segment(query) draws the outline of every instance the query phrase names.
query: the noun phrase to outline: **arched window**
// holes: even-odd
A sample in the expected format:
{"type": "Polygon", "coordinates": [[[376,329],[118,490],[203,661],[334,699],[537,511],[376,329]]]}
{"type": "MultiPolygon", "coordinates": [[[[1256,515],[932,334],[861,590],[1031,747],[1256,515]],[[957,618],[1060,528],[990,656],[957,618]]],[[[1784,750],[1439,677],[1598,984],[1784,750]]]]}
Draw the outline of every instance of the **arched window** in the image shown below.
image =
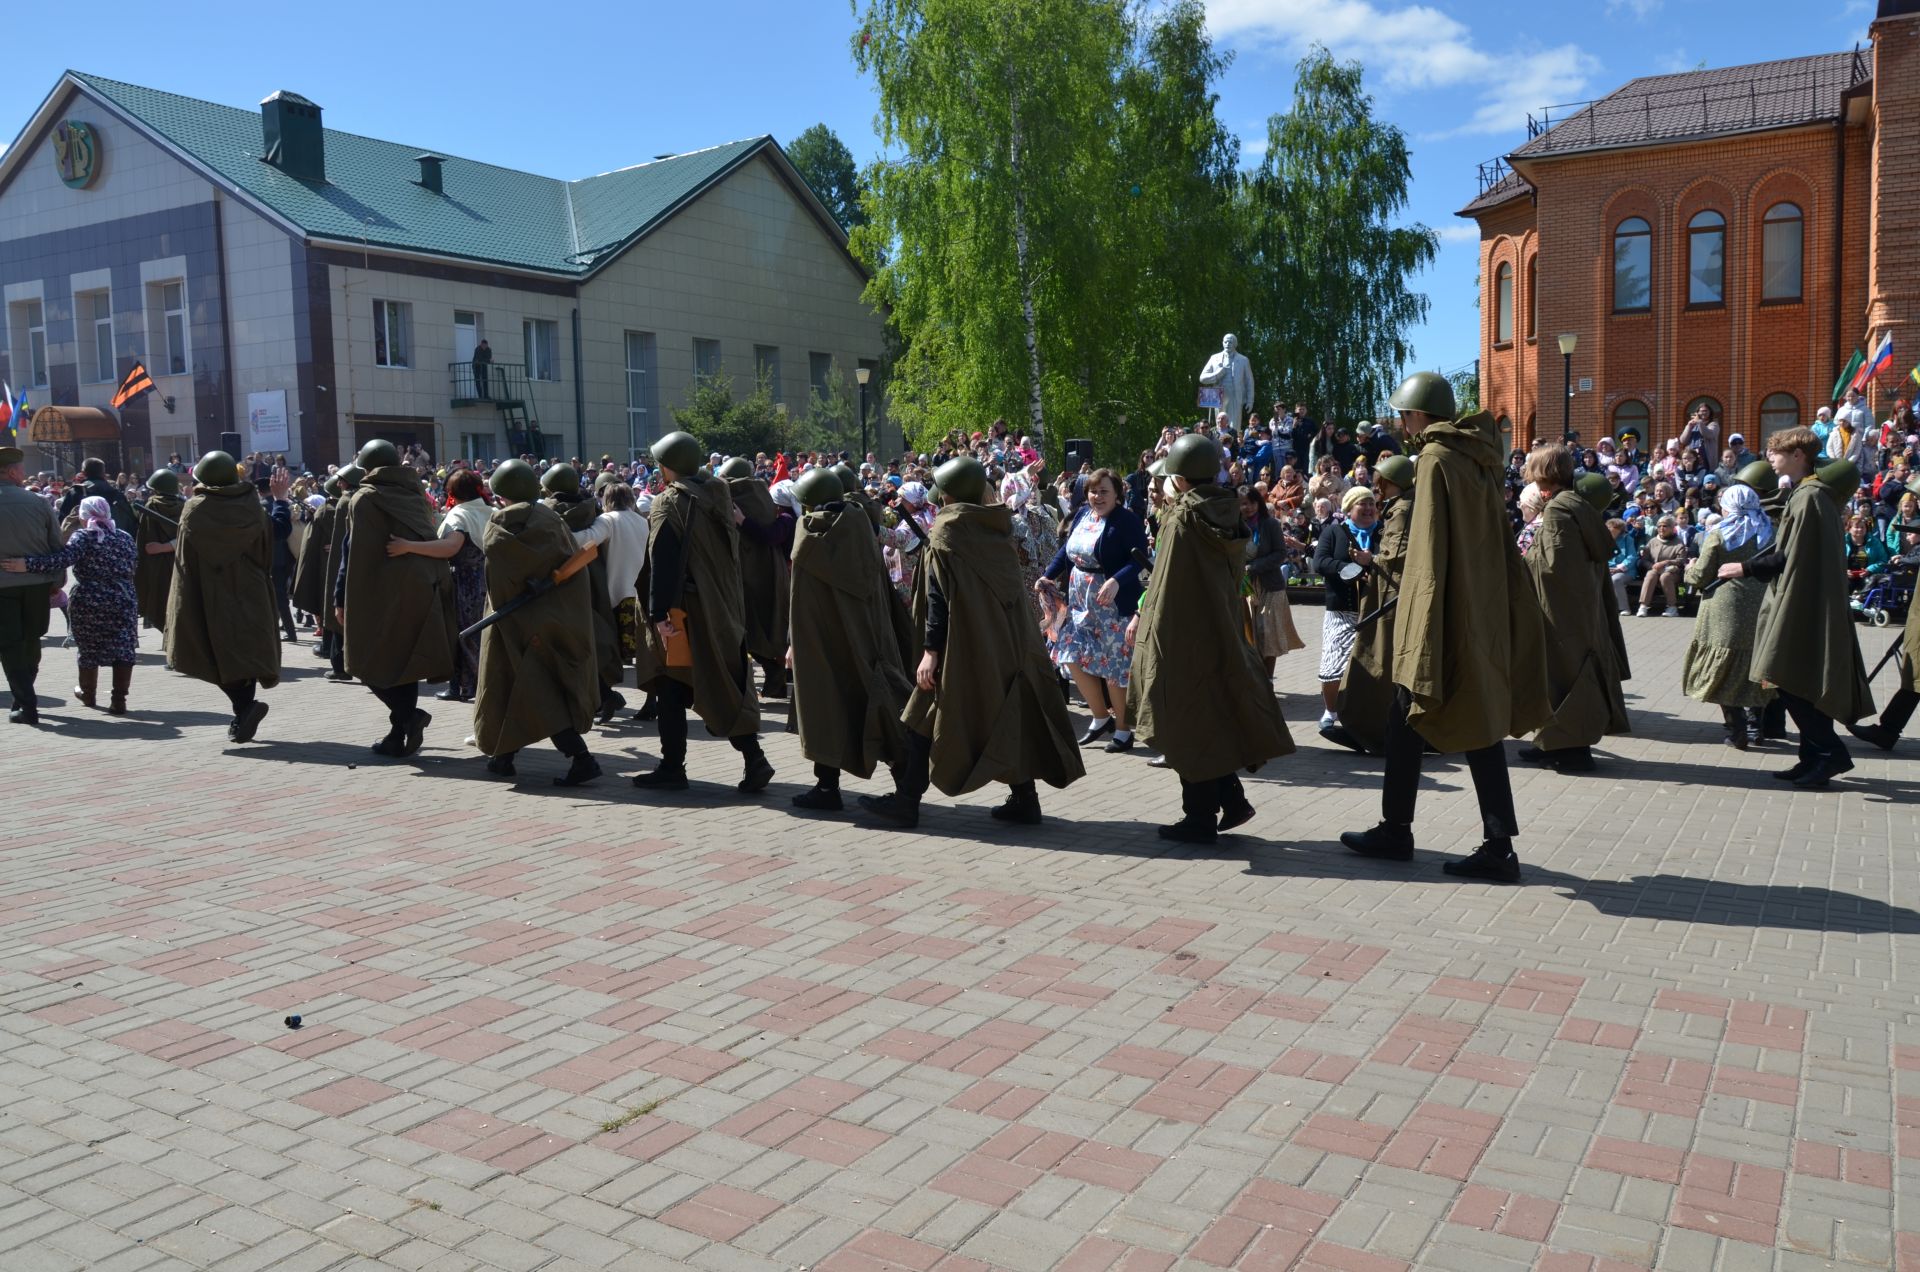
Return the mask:
{"type": "Polygon", "coordinates": [[[1496,343],[1506,344],[1513,340],[1513,271],[1510,263],[1501,263],[1496,270],[1496,343]]]}
{"type": "Polygon", "coordinates": [[[1797,427],[1800,422],[1800,407],[1796,397],[1787,393],[1776,393],[1765,397],[1760,406],[1760,421],[1762,438],[1780,430],[1797,427]]]}
{"type": "Polygon", "coordinates": [[[1514,445],[1511,420],[1506,414],[1500,414],[1496,420],[1496,427],[1500,441],[1499,448],[1502,454],[1510,452],[1514,445]]]}
{"type": "Polygon", "coordinates": [[[1525,283],[1524,303],[1527,309],[1527,337],[1530,341],[1535,338],[1538,330],[1538,314],[1537,255],[1528,259],[1525,283]]]}
{"type": "Polygon", "coordinates": [[[1712,397],[1703,395],[1694,399],[1687,404],[1684,420],[1690,421],[1701,406],[1705,406],[1709,409],[1712,419],[1717,422],[1723,421],[1723,409],[1720,402],[1712,397]]]}
{"type": "Polygon", "coordinates": [[[1650,309],[1651,293],[1651,230],[1647,221],[1638,217],[1630,217],[1620,223],[1614,235],[1614,285],[1613,310],[1617,313],[1644,312],[1650,309]]]}
{"type": "Polygon", "coordinates": [[[1613,433],[1617,441],[1623,435],[1631,433],[1639,440],[1642,452],[1646,450],[1649,437],[1649,410],[1646,404],[1636,399],[1627,399],[1618,404],[1613,413],[1613,433]]]}
{"type": "Polygon", "coordinates": [[[1796,204],[1784,202],[1769,207],[1763,218],[1763,300],[1799,300],[1802,295],[1802,271],[1804,221],[1801,209],[1796,204]]]}
{"type": "Polygon", "coordinates": [[[1688,306],[1720,306],[1725,302],[1724,274],[1725,220],[1718,212],[1706,210],[1695,215],[1689,223],[1688,240],[1688,306]]]}

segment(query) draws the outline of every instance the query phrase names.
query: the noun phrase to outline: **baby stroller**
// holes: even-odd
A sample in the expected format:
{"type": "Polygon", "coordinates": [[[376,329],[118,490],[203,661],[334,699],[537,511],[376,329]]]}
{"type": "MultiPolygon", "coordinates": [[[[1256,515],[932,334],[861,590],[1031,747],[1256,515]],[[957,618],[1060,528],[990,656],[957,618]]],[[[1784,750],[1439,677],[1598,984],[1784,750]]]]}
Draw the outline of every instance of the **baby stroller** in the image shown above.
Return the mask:
{"type": "Polygon", "coordinates": [[[1903,618],[1912,601],[1916,571],[1916,565],[1920,565],[1920,553],[1892,559],[1887,571],[1874,575],[1867,575],[1860,591],[1852,597],[1851,606],[1857,620],[1878,627],[1886,627],[1892,622],[1903,618]]]}

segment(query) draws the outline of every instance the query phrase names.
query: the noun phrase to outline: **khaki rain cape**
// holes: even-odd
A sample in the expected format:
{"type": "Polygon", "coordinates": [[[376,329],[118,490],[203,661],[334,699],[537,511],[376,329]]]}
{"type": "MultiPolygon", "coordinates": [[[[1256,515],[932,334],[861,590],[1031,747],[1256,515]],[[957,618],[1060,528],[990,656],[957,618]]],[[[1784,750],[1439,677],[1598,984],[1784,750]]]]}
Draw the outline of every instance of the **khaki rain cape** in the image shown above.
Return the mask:
{"type": "MultiPolygon", "coordinates": [[[[489,756],[505,755],[569,729],[584,732],[590,727],[599,695],[593,655],[589,574],[584,570],[482,631],[474,721],[476,743],[489,756]]],[[[497,609],[523,594],[531,583],[549,577],[575,552],[573,536],[559,513],[539,503],[519,503],[493,513],[482,536],[489,609],[497,609]]]]}
{"type": "Polygon", "coordinates": [[[137,514],[135,587],[138,613],[141,618],[156,627],[164,629],[174,569],[174,560],[171,554],[150,555],[144,550],[149,543],[172,543],[178,534],[177,525],[185,503],[176,496],[153,494],[144,506],[159,516],[137,514]]]}
{"type": "Polygon", "coordinates": [[[1576,491],[1556,493],[1543,510],[1532,546],[1525,556],[1544,617],[1549,700],[1554,712],[1535,738],[1539,748],[1549,751],[1596,744],[1603,735],[1621,735],[1631,732],[1620,683],[1630,672],[1607,566],[1614,546],[1600,513],[1576,491]]]}
{"type": "Polygon", "coordinates": [[[1517,550],[1502,495],[1503,462],[1492,417],[1483,412],[1462,421],[1431,423],[1420,436],[1414,506],[1396,610],[1392,681],[1411,695],[1408,722],[1442,753],[1475,750],[1533,731],[1549,717],[1542,617],[1528,571],[1517,550]]]}
{"type": "MultiPolygon", "coordinates": [[[[778,548],[741,535],[740,552],[747,648],[752,657],[764,659],[783,659],[788,643],[789,613],[789,559],[778,548]]],[[[728,482],[732,501],[748,522],[761,530],[775,525],[781,510],[772,500],[767,482],[758,478],[738,478],[728,482]]]]}
{"type": "Polygon", "coordinates": [[[202,491],[184,505],[172,561],[174,572],[166,619],[164,645],[174,670],[217,686],[252,679],[269,688],[278,682],[280,670],[279,626],[271,588],[272,540],[269,520],[251,483],[243,482],[202,491]]]}
{"type": "Polygon", "coordinates": [[[1792,489],[1778,531],[1776,549],[1785,561],[1785,570],[1772,580],[1760,609],[1751,669],[1753,678],[1812,703],[1836,721],[1850,722],[1875,713],[1849,605],[1841,513],[1831,492],[1814,476],[1792,489]]]}
{"type": "Polygon", "coordinates": [[[865,515],[852,505],[835,503],[809,512],[798,521],[791,565],[792,689],[793,713],[804,755],[813,762],[869,778],[878,764],[895,762],[902,754],[901,712],[913,688],[892,627],[891,589],[880,567],[880,550],[865,515]]]}
{"type": "Polygon", "coordinates": [[[688,583],[682,593],[693,667],[666,667],[666,651],[656,628],[648,622],[645,635],[660,674],[692,686],[695,710],[713,736],[734,737],[755,734],[759,728],[758,703],[748,679],[736,528],[732,521],[732,501],[725,482],[701,474],[678,479],[653,500],[649,513],[652,543],[669,523],[681,534],[688,583]]]}
{"type": "MultiPolygon", "coordinates": [[[[610,596],[605,555],[600,553],[588,566],[585,572],[590,584],[591,608],[592,653],[600,682],[609,687],[618,685],[624,678],[624,667],[616,618],[610,596]]],[[[570,499],[552,496],[541,502],[561,516],[569,532],[580,532],[590,528],[600,513],[597,503],[590,497],[582,495],[570,499]]]]}
{"type": "Polygon", "coordinates": [[[348,503],[349,545],[345,597],[345,669],[374,689],[425,681],[446,681],[452,674],[457,630],[451,569],[446,561],[417,555],[387,556],[386,545],[393,539],[430,540],[436,537],[435,523],[419,475],[402,465],[369,471],[348,503]]]}
{"type": "Polygon", "coordinates": [[[949,504],[938,512],[915,574],[914,627],[926,631],[928,576],[938,578],[949,609],[947,642],[934,692],[915,689],[904,713],[905,726],[931,739],[931,782],[947,796],[961,795],[993,782],[1042,781],[1061,788],[1085,774],[1052,665],[1048,660],[1011,540],[1011,510],[1002,505],[949,504]]]}
{"type": "Polygon", "coordinates": [[[331,609],[329,596],[331,578],[327,570],[337,512],[338,499],[328,498],[310,524],[298,559],[291,598],[294,608],[306,613],[320,614],[331,609]]]}
{"type": "Polygon", "coordinates": [[[1128,714],[1135,730],[1166,758],[1183,782],[1216,779],[1295,751],[1261,659],[1245,635],[1242,589],[1248,533],[1233,492],[1208,484],[1187,490],[1162,509],[1152,578],[1139,610],[1128,692],[1128,714]]]}

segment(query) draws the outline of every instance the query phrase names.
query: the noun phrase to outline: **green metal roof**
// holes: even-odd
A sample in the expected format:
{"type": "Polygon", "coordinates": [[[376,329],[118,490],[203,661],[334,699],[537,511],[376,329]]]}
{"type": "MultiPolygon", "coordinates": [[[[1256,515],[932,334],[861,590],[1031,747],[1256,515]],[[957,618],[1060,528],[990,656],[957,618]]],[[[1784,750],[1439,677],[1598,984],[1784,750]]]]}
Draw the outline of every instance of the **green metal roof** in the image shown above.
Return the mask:
{"type": "Polygon", "coordinates": [[[578,277],[666,217],[716,179],[773,140],[769,136],[739,141],[569,182],[455,157],[444,159],[442,194],[417,185],[421,148],[325,129],[325,183],[302,182],[265,161],[260,111],[226,106],[78,72],[68,75],[311,236],[455,257],[578,277]]]}

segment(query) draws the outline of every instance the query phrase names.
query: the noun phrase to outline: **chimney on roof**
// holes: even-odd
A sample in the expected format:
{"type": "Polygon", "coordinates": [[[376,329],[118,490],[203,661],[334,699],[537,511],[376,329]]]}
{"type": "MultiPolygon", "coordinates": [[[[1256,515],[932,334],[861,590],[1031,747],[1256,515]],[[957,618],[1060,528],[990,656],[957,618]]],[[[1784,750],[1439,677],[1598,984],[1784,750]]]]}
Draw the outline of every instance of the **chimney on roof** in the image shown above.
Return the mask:
{"type": "Polygon", "coordinates": [[[423,153],[415,157],[420,167],[420,173],[417,184],[434,193],[443,193],[443,177],[442,173],[443,157],[429,153],[423,153]]]}
{"type": "Polygon", "coordinates": [[[298,180],[314,183],[325,183],[324,139],[321,107],[297,94],[282,89],[261,103],[265,160],[298,180]]]}

